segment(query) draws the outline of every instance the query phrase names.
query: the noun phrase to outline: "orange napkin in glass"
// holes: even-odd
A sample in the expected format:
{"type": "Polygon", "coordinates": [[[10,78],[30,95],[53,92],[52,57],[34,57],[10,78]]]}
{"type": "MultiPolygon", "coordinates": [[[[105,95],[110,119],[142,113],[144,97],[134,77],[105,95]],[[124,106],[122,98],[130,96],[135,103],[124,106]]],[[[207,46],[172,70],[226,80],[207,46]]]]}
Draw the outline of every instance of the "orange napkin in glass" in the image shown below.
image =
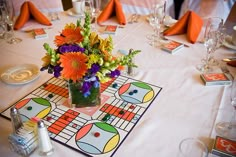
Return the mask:
{"type": "Polygon", "coordinates": [[[201,31],[203,25],[203,21],[196,13],[192,11],[189,11],[185,13],[184,16],[181,17],[181,19],[179,19],[177,23],[176,23],[170,28],[164,32],[164,35],[168,36],[169,35],[178,35],[182,34],[187,33],[187,38],[191,43],[195,43],[196,42],[199,35],[201,31]]]}
{"type": "Polygon", "coordinates": [[[126,24],[126,19],[122,9],[122,6],[119,0],[110,0],[110,1],[104,9],[102,13],[99,16],[97,20],[99,24],[100,23],[101,23],[109,19],[110,17],[115,16],[116,16],[119,23],[119,24],[124,25],[126,24]]]}
{"type": "Polygon", "coordinates": [[[25,23],[29,20],[31,16],[38,22],[41,24],[49,26],[52,25],[51,23],[46,16],[39,11],[32,2],[28,1],[26,1],[26,3],[25,1],[21,7],[21,11],[20,14],[17,19],[14,26],[14,29],[17,30],[24,26],[25,23]]]}

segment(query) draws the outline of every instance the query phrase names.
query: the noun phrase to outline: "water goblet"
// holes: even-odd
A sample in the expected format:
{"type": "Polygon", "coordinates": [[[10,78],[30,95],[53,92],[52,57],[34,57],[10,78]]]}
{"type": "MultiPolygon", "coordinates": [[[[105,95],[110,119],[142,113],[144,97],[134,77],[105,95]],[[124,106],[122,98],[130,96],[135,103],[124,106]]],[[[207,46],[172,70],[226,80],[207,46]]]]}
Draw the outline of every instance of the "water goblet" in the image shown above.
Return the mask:
{"type": "Polygon", "coordinates": [[[155,7],[156,11],[156,15],[160,22],[160,27],[161,25],[160,30],[161,34],[163,32],[165,28],[164,23],[165,14],[166,6],[166,0],[162,0],[160,1],[156,4],[156,9],[155,7]]]}
{"type": "Polygon", "coordinates": [[[207,51],[205,59],[202,59],[202,63],[203,64],[197,65],[197,69],[200,71],[204,73],[212,71],[212,65],[214,58],[213,53],[215,52],[219,38],[218,33],[219,35],[219,28],[222,27],[222,19],[217,17],[213,17],[208,19],[207,22],[204,34],[204,46],[205,46],[207,51]]]}
{"type": "Polygon", "coordinates": [[[14,30],[14,16],[15,14],[12,0],[5,0],[5,2],[4,0],[7,11],[6,22],[10,29],[10,32],[11,36],[9,40],[7,42],[10,44],[14,44],[18,43],[22,41],[23,40],[17,37],[15,37],[14,30]]]}
{"type": "Polygon", "coordinates": [[[96,18],[95,19],[95,24],[93,29],[95,29],[93,30],[97,32],[98,30],[97,31],[98,27],[98,24],[97,19],[101,11],[101,0],[92,0],[92,7],[93,5],[92,13],[92,17],[96,18]]]}
{"type": "Polygon", "coordinates": [[[89,13],[92,18],[93,7],[93,3],[92,0],[85,0],[84,3],[83,12],[85,12],[89,13]]]}
{"type": "Polygon", "coordinates": [[[163,22],[162,16],[164,15],[164,3],[161,3],[162,1],[158,3],[153,4],[151,9],[151,13],[149,17],[149,24],[152,26],[153,30],[153,34],[147,35],[147,39],[150,40],[150,44],[153,46],[157,46],[157,45],[159,42],[160,38],[161,26],[163,22]]]}
{"type": "Polygon", "coordinates": [[[224,38],[223,34],[224,35],[223,19],[218,17],[214,17],[214,18],[209,19],[211,20],[211,27],[213,28],[211,28],[216,34],[215,33],[216,37],[216,46],[214,50],[210,55],[209,62],[210,65],[215,66],[219,65],[219,61],[218,61],[214,58],[214,54],[215,52],[219,47],[222,43],[222,41],[224,38]]]}
{"type": "Polygon", "coordinates": [[[4,11],[5,6],[1,3],[0,4],[0,39],[4,39],[5,32],[7,31],[7,26],[5,20],[5,15],[6,17],[5,13],[5,9],[4,11]]]}
{"type": "Polygon", "coordinates": [[[225,122],[221,122],[217,123],[215,129],[216,129],[216,133],[223,137],[230,139],[234,139],[235,141],[236,137],[236,76],[235,76],[232,82],[231,90],[230,95],[230,100],[232,107],[233,113],[230,119],[230,121],[225,122]]]}

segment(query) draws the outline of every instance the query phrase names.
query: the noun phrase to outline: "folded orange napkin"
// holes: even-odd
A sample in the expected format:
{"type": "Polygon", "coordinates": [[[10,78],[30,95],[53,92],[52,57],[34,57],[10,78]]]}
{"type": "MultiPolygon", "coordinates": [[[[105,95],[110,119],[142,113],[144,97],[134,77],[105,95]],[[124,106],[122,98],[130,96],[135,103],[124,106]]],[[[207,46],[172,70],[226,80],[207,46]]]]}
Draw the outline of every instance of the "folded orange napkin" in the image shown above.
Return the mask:
{"type": "Polygon", "coordinates": [[[228,62],[226,63],[231,66],[236,67],[236,60],[233,60],[228,62]]]}
{"type": "Polygon", "coordinates": [[[46,16],[39,11],[32,2],[28,1],[27,1],[22,4],[20,14],[17,19],[14,26],[14,29],[17,30],[23,27],[25,23],[29,20],[31,16],[37,21],[41,24],[49,26],[52,25],[51,23],[46,16]]]}
{"type": "Polygon", "coordinates": [[[181,17],[181,19],[179,19],[177,23],[176,23],[170,28],[164,32],[164,35],[168,36],[169,35],[177,35],[187,33],[187,38],[191,43],[195,43],[196,42],[199,35],[201,31],[203,25],[203,21],[196,13],[192,11],[189,11],[185,13],[184,16],[181,17]]]}
{"type": "Polygon", "coordinates": [[[99,16],[97,20],[99,24],[100,23],[101,23],[109,19],[110,17],[115,16],[116,16],[119,23],[119,24],[124,25],[126,24],[126,19],[122,9],[122,6],[119,0],[110,0],[110,1],[104,9],[102,13],[99,16]]]}

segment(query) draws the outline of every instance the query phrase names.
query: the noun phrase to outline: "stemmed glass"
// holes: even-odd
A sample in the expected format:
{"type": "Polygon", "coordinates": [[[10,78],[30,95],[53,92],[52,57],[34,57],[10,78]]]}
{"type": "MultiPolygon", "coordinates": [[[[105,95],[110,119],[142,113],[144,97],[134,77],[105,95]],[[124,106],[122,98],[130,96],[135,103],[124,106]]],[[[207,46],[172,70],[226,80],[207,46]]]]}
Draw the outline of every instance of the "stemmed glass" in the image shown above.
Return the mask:
{"type": "Polygon", "coordinates": [[[213,63],[212,65],[214,58],[213,54],[216,49],[219,38],[219,30],[223,23],[222,19],[217,17],[213,17],[208,19],[207,22],[204,35],[204,46],[206,47],[207,51],[207,53],[205,59],[202,59],[202,63],[204,64],[198,65],[197,64],[197,69],[202,72],[204,73],[208,72],[212,70],[211,65],[212,67],[213,63]]]}
{"type": "Polygon", "coordinates": [[[215,18],[211,18],[211,23],[213,31],[216,33],[216,39],[217,41],[216,46],[214,50],[210,55],[209,64],[213,66],[219,65],[219,62],[214,58],[214,54],[217,49],[219,48],[220,44],[222,44],[223,37],[222,35],[224,34],[223,19],[218,17],[213,17],[215,18]]]}
{"type": "Polygon", "coordinates": [[[7,26],[5,21],[7,20],[5,20],[6,14],[6,9],[5,4],[1,3],[1,0],[0,2],[0,39],[4,39],[5,34],[7,30],[7,26]]]}
{"type": "Polygon", "coordinates": [[[97,28],[98,24],[97,19],[101,11],[101,0],[92,0],[93,10],[92,11],[92,15],[95,19],[94,31],[98,32],[97,31],[98,26],[97,28]]]}
{"type": "Polygon", "coordinates": [[[216,129],[216,133],[223,137],[225,137],[229,139],[236,139],[236,76],[235,76],[232,83],[230,97],[231,104],[233,108],[232,108],[233,110],[233,114],[230,121],[226,122],[221,122],[217,123],[215,129],[216,129]]]}
{"type": "Polygon", "coordinates": [[[157,4],[156,5],[156,10],[157,18],[159,19],[160,23],[160,31],[159,29],[160,35],[162,35],[162,31],[163,32],[165,27],[164,24],[165,13],[166,7],[166,0],[162,0],[157,4]]]}
{"type": "Polygon", "coordinates": [[[84,3],[83,11],[89,13],[92,18],[93,6],[92,2],[93,4],[92,0],[85,0],[84,3]]]}
{"type": "Polygon", "coordinates": [[[6,7],[7,11],[7,19],[6,23],[9,25],[11,34],[10,40],[8,40],[9,45],[10,44],[14,44],[18,43],[22,41],[23,40],[17,37],[15,37],[14,32],[14,16],[15,14],[12,0],[5,0],[6,7]]]}
{"type": "Polygon", "coordinates": [[[153,4],[155,5],[152,5],[151,9],[151,13],[149,17],[149,24],[153,27],[154,33],[149,35],[147,35],[147,39],[150,40],[150,44],[153,46],[156,46],[158,41],[160,40],[160,33],[162,29],[161,29],[163,24],[165,12],[165,1],[158,1],[160,2],[153,4]]]}

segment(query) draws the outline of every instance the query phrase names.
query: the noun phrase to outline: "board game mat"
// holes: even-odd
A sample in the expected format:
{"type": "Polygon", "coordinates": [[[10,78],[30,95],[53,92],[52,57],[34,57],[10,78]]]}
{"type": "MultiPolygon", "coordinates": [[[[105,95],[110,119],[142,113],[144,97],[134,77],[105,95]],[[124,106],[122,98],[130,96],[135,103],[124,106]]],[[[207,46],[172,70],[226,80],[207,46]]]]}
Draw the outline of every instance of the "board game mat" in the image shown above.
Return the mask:
{"type": "Polygon", "coordinates": [[[93,107],[77,108],[68,108],[68,95],[67,82],[60,78],[52,78],[34,90],[11,106],[1,113],[1,116],[10,119],[10,108],[14,105],[19,111],[23,121],[26,121],[33,117],[41,118],[47,126],[50,138],[64,145],[88,156],[97,157],[104,157],[113,156],[117,150],[137,123],[141,118],[163,88],[123,76],[120,76],[108,82],[101,85],[101,105],[93,107]]]}

